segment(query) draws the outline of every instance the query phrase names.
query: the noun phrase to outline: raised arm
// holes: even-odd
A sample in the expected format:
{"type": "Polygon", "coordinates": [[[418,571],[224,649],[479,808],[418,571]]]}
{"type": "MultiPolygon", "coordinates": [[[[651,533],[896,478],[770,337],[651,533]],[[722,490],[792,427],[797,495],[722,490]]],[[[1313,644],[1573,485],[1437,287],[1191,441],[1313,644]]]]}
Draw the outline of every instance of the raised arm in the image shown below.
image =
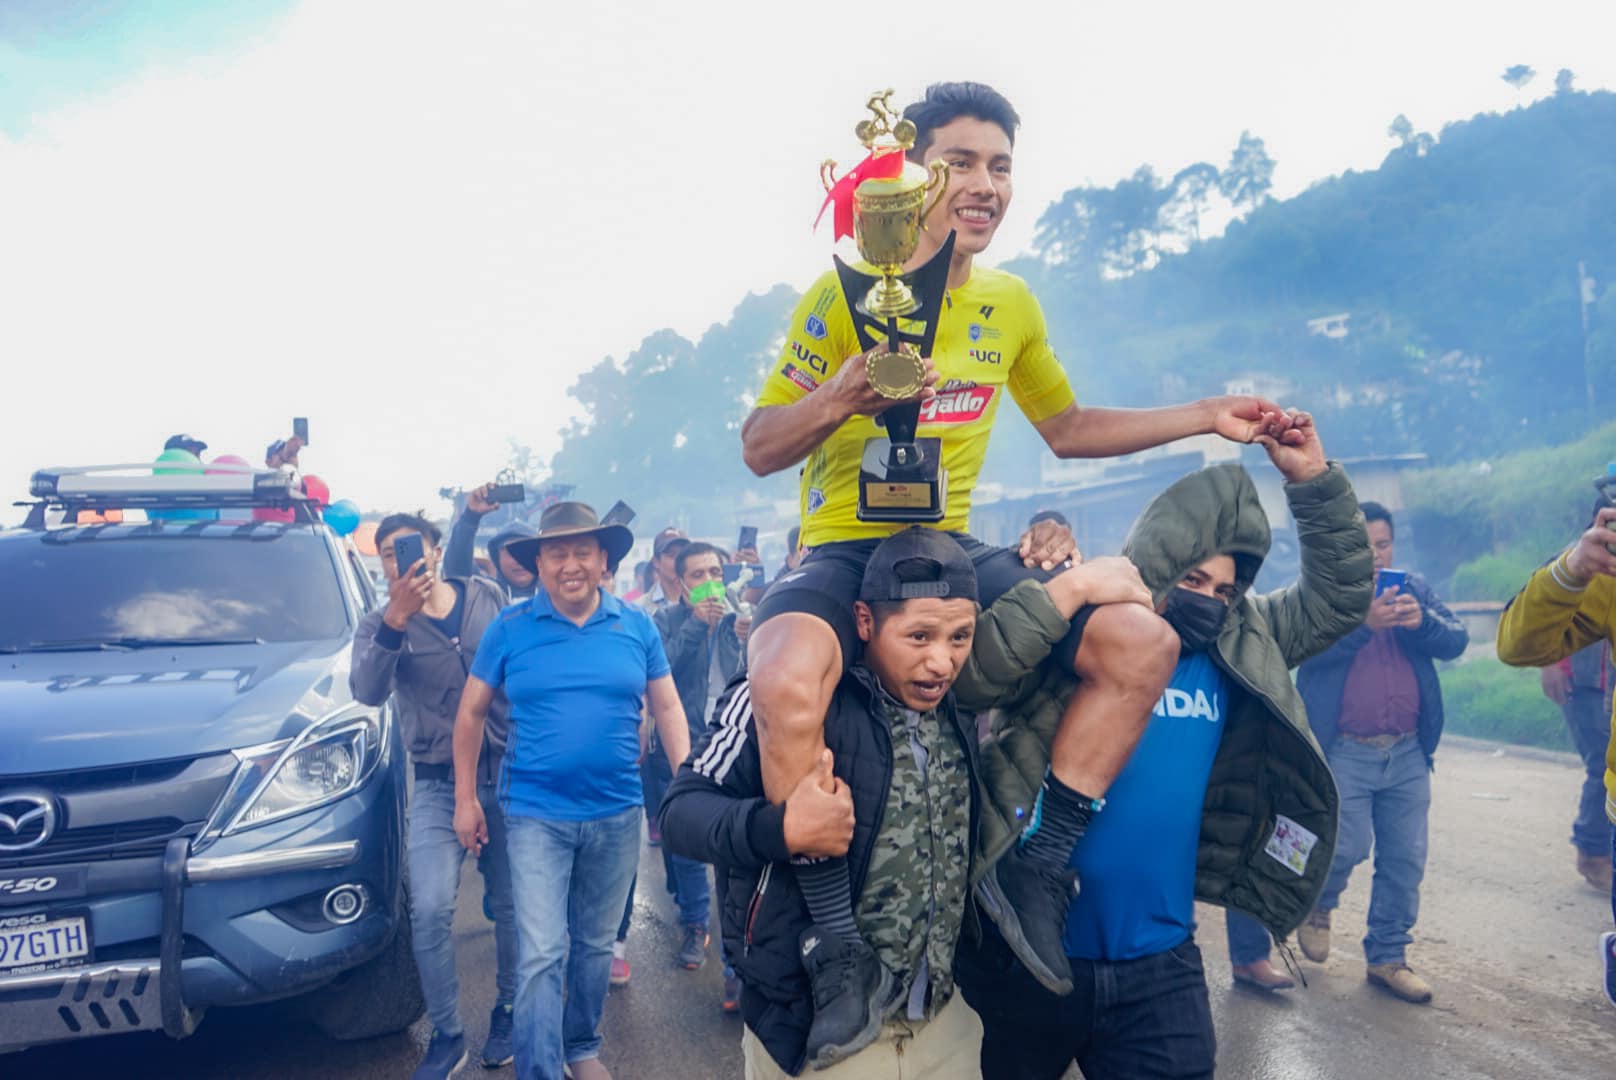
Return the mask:
{"type": "Polygon", "coordinates": [[[1612,608],[1611,589],[1595,590],[1588,588],[1597,577],[1616,578],[1616,555],[1606,547],[1612,542],[1611,526],[1616,523],[1616,507],[1600,509],[1594,522],[1575,544],[1548,565],[1536,571],[1506,609],[1499,625],[1496,645],[1499,659],[1513,666],[1541,666],[1561,659],[1610,634],[1616,613],[1612,608]]]}
{"type": "Polygon", "coordinates": [[[1033,425],[1057,458],[1102,458],[1132,453],[1196,435],[1215,433],[1234,442],[1248,443],[1286,415],[1277,405],[1257,397],[1225,396],[1180,405],[1145,409],[1086,407],[1076,403],[1033,425]]]}

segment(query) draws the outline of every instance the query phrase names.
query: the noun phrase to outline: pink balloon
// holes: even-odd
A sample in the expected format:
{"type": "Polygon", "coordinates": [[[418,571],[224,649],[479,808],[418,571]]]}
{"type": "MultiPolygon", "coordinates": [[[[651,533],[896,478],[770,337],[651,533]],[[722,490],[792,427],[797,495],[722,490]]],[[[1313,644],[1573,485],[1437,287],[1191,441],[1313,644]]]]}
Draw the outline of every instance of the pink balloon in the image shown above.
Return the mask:
{"type": "Polygon", "coordinates": [[[220,465],[250,468],[252,463],[238,455],[226,454],[214,457],[205,471],[206,474],[234,473],[238,470],[231,469],[218,469],[211,467],[220,465]]]}

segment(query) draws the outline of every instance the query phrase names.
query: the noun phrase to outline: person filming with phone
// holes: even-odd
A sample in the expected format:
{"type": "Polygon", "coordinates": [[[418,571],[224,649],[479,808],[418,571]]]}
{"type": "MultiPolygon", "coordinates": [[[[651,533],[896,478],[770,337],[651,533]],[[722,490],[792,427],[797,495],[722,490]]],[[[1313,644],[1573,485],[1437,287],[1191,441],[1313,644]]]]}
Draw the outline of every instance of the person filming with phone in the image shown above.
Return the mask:
{"type": "Polygon", "coordinates": [[[1443,727],[1443,700],[1434,661],[1458,658],[1468,645],[1468,633],[1420,575],[1392,569],[1396,557],[1392,515],[1377,502],[1362,504],[1377,575],[1375,596],[1363,625],[1299,668],[1298,683],[1315,736],[1326,754],[1340,794],[1339,834],[1331,871],[1320,899],[1297,934],[1303,952],[1311,961],[1324,962],[1330,949],[1331,918],[1354,868],[1374,851],[1374,874],[1364,947],[1368,982],[1406,1001],[1423,1004],[1432,1000],[1432,988],[1405,961],[1416,919],[1427,853],[1433,758],[1443,727]]]}
{"type": "MultiPolygon", "coordinates": [[[[365,616],[355,636],[349,683],[357,700],[377,706],[394,697],[414,773],[414,786],[408,809],[407,859],[413,949],[434,1034],[413,1080],[446,1078],[467,1061],[466,1036],[460,1013],[452,926],[464,852],[454,829],[455,794],[452,747],[455,718],[470,666],[485,633],[507,602],[503,590],[487,577],[440,574],[440,532],[419,514],[391,514],[379,523],[375,539],[390,592],[386,606],[365,616]]],[[[513,1010],[516,995],[517,939],[504,825],[497,798],[497,784],[509,729],[509,705],[501,693],[490,706],[477,768],[477,793],[487,819],[488,841],[477,858],[495,927],[495,1004],[481,1058],[484,1067],[499,1067],[514,1059],[513,1010]]]]}
{"type": "MultiPolygon", "coordinates": [[[[452,528],[443,561],[445,574],[455,577],[469,577],[478,572],[475,563],[476,538],[483,518],[506,505],[518,505],[526,502],[525,486],[519,483],[503,484],[491,482],[483,484],[467,494],[464,507],[452,528]]],[[[500,529],[486,544],[495,579],[511,601],[531,598],[537,586],[537,577],[511,555],[507,549],[511,542],[536,536],[536,529],[525,521],[513,520],[500,529]]]]}

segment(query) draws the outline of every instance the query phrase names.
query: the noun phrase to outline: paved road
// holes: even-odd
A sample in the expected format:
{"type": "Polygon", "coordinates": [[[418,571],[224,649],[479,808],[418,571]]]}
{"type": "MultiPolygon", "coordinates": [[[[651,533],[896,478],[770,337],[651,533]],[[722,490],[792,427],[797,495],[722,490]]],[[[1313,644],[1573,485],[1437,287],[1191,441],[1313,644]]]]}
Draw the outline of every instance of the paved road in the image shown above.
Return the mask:
{"type": "MultiPolygon", "coordinates": [[[[1325,966],[1302,961],[1310,986],[1286,996],[1266,997],[1233,988],[1227,974],[1221,913],[1205,908],[1200,918],[1219,1039],[1220,1075],[1238,1080],[1384,1080],[1391,1077],[1527,1079],[1616,1076],[1616,1012],[1598,994],[1594,936],[1611,923],[1608,901],[1574,876],[1567,834],[1580,774],[1568,756],[1501,752],[1487,745],[1453,739],[1444,744],[1436,776],[1430,865],[1411,963],[1432,980],[1438,997],[1431,1007],[1406,1006],[1365,985],[1360,947],[1369,880],[1368,867],[1359,869],[1336,917],[1337,948],[1325,966]]],[[[211,1013],[197,1035],[181,1044],[144,1035],[37,1050],[0,1060],[0,1076],[57,1080],[93,1076],[250,1080],[293,1077],[368,1080],[408,1077],[424,1043],[425,1030],[360,1044],[333,1044],[277,1006],[211,1013]]],[[[739,1080],[739,1022],[718,1012],[721,973],[716,960],[694,974],[672,967],[676,917],[664,891],[659,854],[645,851],[631,945],[633,984],[613,993],[607,1008],[605,1061],[621,1080],[739,1080]]],[[[480,1046],[492,1000],[492,933],[480,914],[480,881],[469,867],[457,925],[466,1021],[474,1046],[480,1046]]],[[[464,1076],[509,1076],[472,1067],[464,1076]]]]}

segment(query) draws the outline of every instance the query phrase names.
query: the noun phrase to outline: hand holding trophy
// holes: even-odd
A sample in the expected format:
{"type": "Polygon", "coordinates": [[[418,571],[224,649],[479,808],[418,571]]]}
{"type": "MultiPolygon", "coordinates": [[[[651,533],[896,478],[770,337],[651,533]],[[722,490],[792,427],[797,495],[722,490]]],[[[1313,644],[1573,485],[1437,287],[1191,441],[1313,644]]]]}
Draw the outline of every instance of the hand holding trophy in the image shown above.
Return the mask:
{"type": "Polygon", "coordinates": [[[865,160],[838,180],[829,160],[820,167],[827,194],[824,208],[835,206],[836,239],[852,234],[863,259],[878,272],[871,276],[833,257],[857,334],[867,353],[865,361],[869,383],[879,393],[897,403],[876,417],[891,437],[867,440],[861,464],[858,517],[864,521],[933,522],[944,518],[947,476],[941,465],[941,439],[916,439],[921,404],[915,399],[924,385],[925,368],[921,358],[931,352],[943,303],[954,240],[952,230],[936,255],[910,272],[904,269],[917,250],[925,218],[947,190],[947,164],[935,161],[929,170],[906,159],[916,137],[916,126],[892,111],[889,91],[871,96],[867,105],[874,117],[859,122],[854,132],[869,152],[865,160]],[[884,339],[888,349],[870,352],[884,339]],[[937,192],[928,206],[927,194],[937,192]]]}

